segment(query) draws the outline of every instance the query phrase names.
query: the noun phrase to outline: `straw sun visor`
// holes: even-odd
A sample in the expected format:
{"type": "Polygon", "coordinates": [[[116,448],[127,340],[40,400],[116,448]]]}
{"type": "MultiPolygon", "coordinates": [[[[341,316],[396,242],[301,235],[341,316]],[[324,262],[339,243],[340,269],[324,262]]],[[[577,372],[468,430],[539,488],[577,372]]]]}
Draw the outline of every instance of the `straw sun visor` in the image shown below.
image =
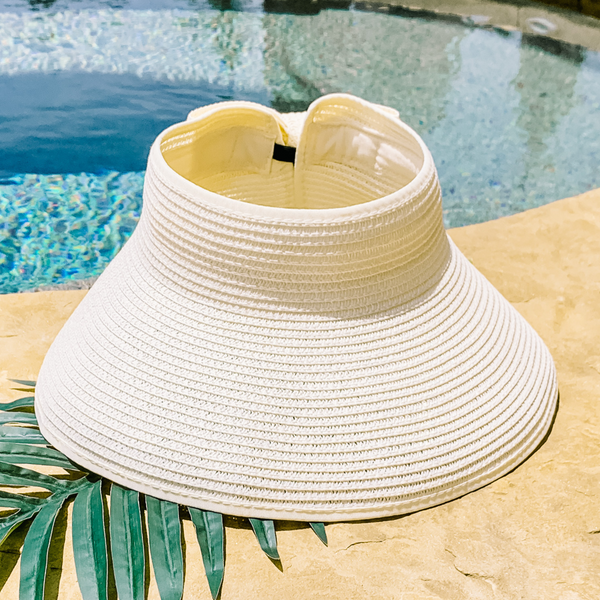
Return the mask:
{"type": "Polygon", "coordinates": [[[479,488],[510,471],[534,451],[549,430],[556,407],[557,383],[551,356],[539,336],[449,240],[443,225],[440,187],[431,155],[420,137],[388,110],[338,93],[315,101],[307,113],[284,115],[252,103],[226,103],[194,111],[188,121],[165,130],[151,149],[145,181],[143,213],[134,234],[65,324],[45,358],[36,387],[36,412],[43,436],[75,462],[122,485],[162,499],[227,514],[268,519],[331,521],[391,516],[433,506],[479,488]]]}

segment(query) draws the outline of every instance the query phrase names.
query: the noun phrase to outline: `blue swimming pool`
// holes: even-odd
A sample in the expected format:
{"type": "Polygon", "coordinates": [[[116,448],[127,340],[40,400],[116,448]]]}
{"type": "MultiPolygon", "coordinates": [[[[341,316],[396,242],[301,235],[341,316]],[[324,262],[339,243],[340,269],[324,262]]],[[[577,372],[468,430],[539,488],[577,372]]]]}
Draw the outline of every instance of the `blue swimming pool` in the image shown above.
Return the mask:
{"type": "Polygon", "coordinates": [[[2,0],[0,7],[0,233],[0,294],[97,276],[130,236],[140,215],[145,162],[151,141],[164,127],[183,119],[192,108],[224,99],[247,99],[267,104],[283,111],[304,110],[313,99],[326,92],[345,91],[398,108],[403,119],[422,135],[434,155],[443,189],[445,221],[451,227],[495,219],[600,186],[600,54],[582,47],[448,18],[384,14],[355,10],[324,10],[313,16],[266,12],[259,2],[240,3],[237,11],[214,10],[207,5],[170,2],[132,3],[122,8],[64,1],[33,4],[33,9],[19,0],[2,0]]]}

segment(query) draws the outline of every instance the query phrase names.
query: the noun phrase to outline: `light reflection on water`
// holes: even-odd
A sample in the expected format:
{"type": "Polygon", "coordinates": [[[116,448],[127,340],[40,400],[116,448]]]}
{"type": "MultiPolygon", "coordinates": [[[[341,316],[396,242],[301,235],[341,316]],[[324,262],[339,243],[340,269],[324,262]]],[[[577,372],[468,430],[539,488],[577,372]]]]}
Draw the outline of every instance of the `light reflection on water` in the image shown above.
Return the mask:
{"type": "Polygon", "coordinates": [[[265,102],[280,110],[301,110],[322,93],[346,91],[399,109],[402,118],[423,136],[436,160],[444,195],[444,214],[447,226],[457,226],[501,217],[600,186],[600,61],[597,53],[536,38],[449,22],[348,11],[325,11],[315,16],[176,10],[103,10],[3,14],[0,23],[0,135],[10,142],[0,149],[0,256],[0,291],[7,292],[99,274],[130,234],[140,213],[144,163],[153,137],[165,126],[182,118],[196,106],[226,98],[242,98],[265,102]]]}

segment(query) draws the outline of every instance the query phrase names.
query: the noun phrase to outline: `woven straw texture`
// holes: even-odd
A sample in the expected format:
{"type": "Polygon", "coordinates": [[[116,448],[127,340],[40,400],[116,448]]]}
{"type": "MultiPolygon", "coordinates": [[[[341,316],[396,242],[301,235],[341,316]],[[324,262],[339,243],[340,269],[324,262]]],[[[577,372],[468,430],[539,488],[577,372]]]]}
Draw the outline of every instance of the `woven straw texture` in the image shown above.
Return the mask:
{"type": "Polygon", "coordinates": [[[35,408],[46,439],[78,463],[121,484],[164,499],[228,514],[261,518],[334,521],[395,515],[429,507],[481,487],[514,468],[537,447],[548,431],[556,408],[557,386],[553,361],[539,336],[452,244],[443,227],[439,184],[431,155],[419,137],[389,110],[342,94],[320,98],[305,113],[285,116],[251,103],[226,103],[194,111],[187,121],[161,133],[151,150],[145,184],[143,214],[136,231],[63,328],[46,357],[38,381],[35,408]],[[298,146],[295,165],[272,160],[274,143],[298,146]]]}

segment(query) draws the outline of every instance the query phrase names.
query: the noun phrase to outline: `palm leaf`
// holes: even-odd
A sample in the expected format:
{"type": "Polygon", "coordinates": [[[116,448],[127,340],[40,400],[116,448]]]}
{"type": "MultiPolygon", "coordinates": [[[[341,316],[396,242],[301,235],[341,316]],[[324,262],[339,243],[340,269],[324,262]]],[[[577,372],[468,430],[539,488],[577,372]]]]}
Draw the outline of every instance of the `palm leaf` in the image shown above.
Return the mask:
{"type": "Polygon", "coordinates": [[[60,480],[33,470],[17,466],[0,461],[0,473],[2,485],[30,486],[43,488],[54,493],[57,492],[65,491],[70,487],[74,487],[77,481],[60,480]]]}
{"type": "Polygon", "coordinates": [[[52,448],[10,442],[0,441],[0,461],[12,464],[35,464],[60,467],[69,470],[80,470],[64,454],[52,448]]]}
{"type": "Polygon", "coordinates": [[[0,403],[0,410],[6,411],[13,410],[19,408],[30,408],[34,406],[34,396],[29,396],[20,398],[11,402],[5,403],[0,403]]]}
{"type": "Polygon", "coordinates": [[[35,388],[37,382],[28,380],[12,379],[8,380],[18,384],[26,386],[30,388],[35,388]]]}
{"type": "Polygon", "coordinates": [[[80,589],[83,600],[105,600],[107,596],[108,573],[107,544],[104,520],[104,510],[101,491],[102,480],[100,480],[82,489],[77,495],[73,504],[72,523],[72,537],[76,571],[80,589]]]}
{"type": "Polygon", "coordinates": [[[179,505],[146,495],[145,497],[148,514],[148,532],[150,552],[154,569],[155,576],[161,600],[180,600],[183,594],[183,555],[181,539],[181,527],[179,513],[179,505]]]}
{"type": "Polygon", "coordinates": [[[0,491],[0,505],[4,508],[17,508],[17,511],[5,517],[0,518],[0,547],[8,537],[20,524],[36,515],[46,503],[46,499],[41,499],[36,497],[0,491]]]}
{"type": "Polygon", "coordinates": [[[0,425],[0,441],[10,441],[37,444],[43,444],[48,445],[47,441],[43,436],[38,429],[26,427],[19,427],[0,425]]]}
{"type": "Polygon", "coordinates": [[[35,393],[35,389],[31,387],[21,387],[17,388],[10,388],[16,391],[26,392],[27,393],[35,393]]]}
{"type": "Polygon", "coordinates": [[[201,549],[205,570],[213,600],[217,598],[222,584],[224,573],[224,538],[223,515],[221,514],[189,507],[189,511],[196,530],[197,539],[201,549]]]}
{"type": "Polygon", "coordinates": [[[4,542],[13,531],[23,522],[36,515],[41,510],[41,506],[33,507],[28,510],[24,510],[22,509],[16,513],[0,519],[0,545],[4,542]]]}
{"type": "Polygon", "coordinates": [[[313,530],[322,542],[323,544],[327,546],[328,542],[325,528],[324,523],[316,522],[315,523],[311,522],[310,525],[313,530]]]}
{"type": "Polygon", "coordinates": [[[32,425],[36,426],[38,425],[36,417],[33,413],[23,412],[0,412],[0,424],[6,424],[10,423],[17,424],[32,425]]]}
{"type": "Polygon", "coordinates": [[[115,579],[119,600],[144,600],[145,556],[142,534],[142,526],[139,499],[139,493],[116,485],[112,483],[110,499],[110,525],[111,547],[115,579]]]}
{"type": "Polygon", "coordinates": [[[66,496],[59,496],[46,504],[39,512],[35,518],[26,536],[22,551],[19,596],[19,600],[43,600],[50,541],[56,517],[64,502],[66,496]]]}
{"type": "Polygon", "coordinates": [[[268,557],[274,560],[280,560],[277,548],[276,534],[273,520],[249,519],[260,546],[268,557]]]}
{"type": "Polygon", "coordinates": [[[45,499],[38,498],[34,496],[29,496],[21,494],[15,494],[8,492],[0,491],[0,506],[4,508],[18,508],[22,510],[26,509],[29,510],[33,507],[39,506],[40,507],[45,503],[45,499]]]}

